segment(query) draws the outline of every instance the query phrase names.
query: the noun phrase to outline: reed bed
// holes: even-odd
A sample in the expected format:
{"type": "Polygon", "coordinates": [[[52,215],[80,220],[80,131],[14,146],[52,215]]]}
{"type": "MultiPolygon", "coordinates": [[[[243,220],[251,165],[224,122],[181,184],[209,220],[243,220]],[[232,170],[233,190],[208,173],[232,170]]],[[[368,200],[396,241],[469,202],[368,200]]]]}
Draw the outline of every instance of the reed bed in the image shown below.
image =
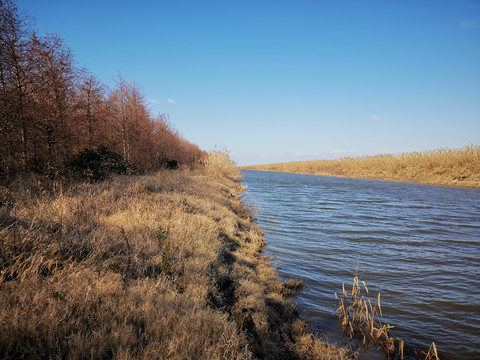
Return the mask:
{"type": "MultiPolygon", "coordinates": [[[[340,298],[336,292],[337,304],[334,312],[338,315],[343,327],[348,333],[350,337],[359,336],[365,345],[367,341],[372,341],[380,345],[390,359],[397,355],[400,359],[404,360],[404,351],[405,345],[404,340],[397,337],[393,337],[389,331],[395,327],[388,324],[384,324],[382,321],[381,296],[379,292],[377,296],[376,302],[372,303],[371,299],[367,299],[368,289],[364,281],[360,281],[359,277],[355,275],[350,293],[346,289],[344,284],[342,284],[342,295],[340,298]]],[[[422,358],[426,360],[439,360],[435,343],[433,342],[427,352],[422,351],[421,354],[415,353],[416,358],[422,358]]]]}
{"type": "Polygon", "coordinates": [[[299,286],[293,282],[282,283],[267,259],[260,256],[264,241],[262,232],[254,225],[252,217],[239,201],[241,188],[235,178],[234,165],[219,166],[227,161],[223,153],[211,153],[209,161],[193,170],[164,171],[144,176],[117,176],[98,183],[58,184],[52,187],[50,182],[35,176],[15,180],[9,188],[0,188],[0,357],[4,359],[32,358],[39,359],[84,359],[88,358],[121,359],[348,359],[347,351],[323,343],[313,337],[306,322],[298,319],[298,313],[289,297],[299,286]]]}
{"type": "Polygon", "coordinates": [[[311,174],[318,175],[360,178],[423,183],[441,185],[473,187],[480,187],[480,145],[471,145],[458,149],[446,149],[442,148],[434,150],[421,152],[402,153],[397,155],[382,155],[363,157],[349,157],[333,160],[302,161],[252,166],[245,167],[248,169],[311,174]]]}

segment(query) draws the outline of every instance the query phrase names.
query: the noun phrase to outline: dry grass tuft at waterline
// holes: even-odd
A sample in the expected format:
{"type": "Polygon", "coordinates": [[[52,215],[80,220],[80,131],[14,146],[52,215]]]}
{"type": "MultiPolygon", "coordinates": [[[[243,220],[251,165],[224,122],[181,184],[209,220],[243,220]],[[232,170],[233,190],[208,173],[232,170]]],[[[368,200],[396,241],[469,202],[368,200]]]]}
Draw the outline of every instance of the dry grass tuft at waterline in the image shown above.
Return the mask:
{"type": "Polygon", "coordinates": [[[334,160],[299,161],[294,162],[249,166],[244,169],[309,174],[318,175],[347,177],[421,183],[436,185],[442,185],[480,188],[480,145],[471,145],[460,149],[440,149],[422,152],[404,153],[397,155],[382,155],[354,158],[350,157],[334,160]]]}
{"type": "MultiPolygon", "coordinates": [[[[353,279],[352,289],[350,293],[345,289],[345,284],[342,284],[342,293],[343,297],[339,297],[336,293],[337,303],[335,313],[337,313],[345,331],[347,329],[351,339],[355,335],[360,336],[364,343],[369,340],[379,344],[383,349],[387,355],[389,360],[397,355],[400,359],[404,360],[404,349],[405,345],[404,340],[391,335],[390,330],[395,327],[382,322],[381,296],[379,292],[376,301],[373,305],[371,300],[365,298],[363,290],[368,294],[368,289],[364,281],[360,281],[359,277],[356,274],[353,279]]],[[[416,353],[415,358],[422,358],[426,360],[439,360],[435,343],[433,342],[427,352],[421,352],[420,356],[416,353]]]]}
{"type": "Polygon", "coordinates": [[[204,165],[192,170],[165,171],[145,176],[118,176],[96,184],[72,184],[47,191],[37,177],[25,178],[0,191],[0,355],[6,359],[25,358],[179,359],[345,359],[349,356],[344,349],[332,347],[314,339],[306,322],[298,319],[296,309],[288,297],[299,285],[294,282],[282,283],[268,261],[259,255],[264,243],[263,234],[252,222],[252,217],[241,205],[237,192],[242,190],[236,179],[240,176],[239,170],[225,159],[223,152],[212,152],[204,165]]]}

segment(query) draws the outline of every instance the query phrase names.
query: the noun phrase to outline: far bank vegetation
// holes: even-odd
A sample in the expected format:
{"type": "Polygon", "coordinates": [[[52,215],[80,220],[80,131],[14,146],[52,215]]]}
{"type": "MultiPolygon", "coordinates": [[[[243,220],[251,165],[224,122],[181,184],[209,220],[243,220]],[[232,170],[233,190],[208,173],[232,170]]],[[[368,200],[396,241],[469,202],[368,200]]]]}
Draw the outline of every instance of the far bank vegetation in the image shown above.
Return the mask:
{"type": "Polygon", "coordinates": [[[412,182],[442,185],[473,187],[480,187],[480,145],[471,145],[457,149],[438,149],[429,151],[404,153],[393,155],[389,154],[364,157],[349,157],[333,160],[301,161],[251,166],[247,169],[332,176],[412,182]]]}

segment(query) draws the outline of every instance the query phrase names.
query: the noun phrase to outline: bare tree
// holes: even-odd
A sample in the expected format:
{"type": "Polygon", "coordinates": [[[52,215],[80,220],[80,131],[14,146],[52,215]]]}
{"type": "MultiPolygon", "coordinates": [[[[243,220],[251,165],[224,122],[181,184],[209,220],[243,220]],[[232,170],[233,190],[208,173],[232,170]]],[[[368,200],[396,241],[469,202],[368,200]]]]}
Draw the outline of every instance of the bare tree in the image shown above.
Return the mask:
{"type": "Polygon", "coordinates": [[[77,131],[78,143],[77,149],[82,151],[82,148],[87,148],[92,149],[100,144],[97,140],[101,135],[100,131],[104,124],[106,115],[105,114],[105,86],[98,81],[93,75],[87,75],[78,88],[76,95],[77,99],[77,113],[78,127],[77,131]]]}
{"type": "Polygon", "coordinates": [[[7,166],[18,160],[16,155],[21,153],[20,160],[23,168],[25,169],[28,154],[29,138],[29,125],[25,105],[27,96],[32,92],[31,79],[31,65],[28,60],[28,55],[30,51],[30,44],[31,26],[26,17],[21,17],[15,4],[10,0],[0,0],[0,132],[3,146],[1,149],[3,158],[7,160],[7,166]]]}
{"type": "Polygon", "coordinates": [[[67,141],[73,136],[71,125],[74,87],[79,74],[73,65],[71,50],[65,46],[63,40],[57,36],[50,35],[42,39],[34,35],[32,41],[31,61],[34,67],[37,89],[32,95],[31,115],[35,120],[36,144],[50,167],[58,165],[72,151],[67,141]]]}
{"type": "Polygon", "coordinates": [[[91,150],[102,144],[122,154],[124,159],[142,171],[147,171],[158,165],[158,159],[175,160],[182,164],[192,164],[198,156],[203,154],[199,148],[182,138],[170,124],[167,115],[160,115],[155,119],[149,112],[144,95],[140,87],[133,83],[128,83],[123,76],[119,75],[114,89],[106,96],[106,87],[91,75],[83,75],[79,68],[75,66],[72,53],[61,38],[55,35],[39,36],[34,31],[33,21],[20,13],[12,0],[0,0],[0,179],[8,181],[10,175],[20,171],[25,171],[35,163],[36,169],[53,170],[59,168],[69,156],[86,148],[91,150]],[[46,164],[46,168],[37,164],[46,164]]]}
{"type": "Polygon", "coordinates": [[[110,97],[110,102],[114,115],[114,120],[115,128],[117,132],[120,136],[122,145],[122,151],[124,160],[128,161],[129,156],[129,147],[128,138],[129,126],[130,118],[128,117],[127,106],[128,99],[129,85],[120,73],[116,82],[116,88],[111,92],[110,97]]]}

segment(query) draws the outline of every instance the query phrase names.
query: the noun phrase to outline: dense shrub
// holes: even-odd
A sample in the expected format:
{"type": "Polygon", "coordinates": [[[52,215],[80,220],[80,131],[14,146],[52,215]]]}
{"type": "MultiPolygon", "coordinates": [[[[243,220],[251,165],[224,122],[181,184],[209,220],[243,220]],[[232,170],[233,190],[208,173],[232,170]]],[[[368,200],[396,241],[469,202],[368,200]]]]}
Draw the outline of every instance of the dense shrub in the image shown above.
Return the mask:
{"type": "Polygon", "coordinates": [[[158,168],[163,169],[175,170],[178,169],[179,165],[177,160],[173,159],[169,159],[166,157],[159,157],[157,161],[158,167],[158,168]]]}
{"type": "Polygon", "coordinates": [[[96,150],[85,149],[68,160],[65,165],[68,169],[77,174],[88,178],[95,181],[104,179],[107,175],[112,173],[121,174],[126,173],[128,166],[127,162],[123,160],[122,155],[110,150],[104,146],[101,146],[96,150]]]}

